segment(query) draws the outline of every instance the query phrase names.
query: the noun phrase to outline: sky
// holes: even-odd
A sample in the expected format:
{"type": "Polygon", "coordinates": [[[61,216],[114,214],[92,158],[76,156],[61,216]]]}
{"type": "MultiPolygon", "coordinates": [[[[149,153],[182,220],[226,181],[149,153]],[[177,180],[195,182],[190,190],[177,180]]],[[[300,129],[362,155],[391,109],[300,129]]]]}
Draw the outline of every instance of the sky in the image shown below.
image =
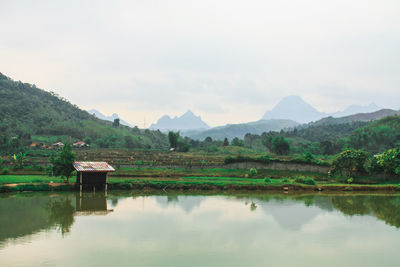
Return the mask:
{"type": "Polygon", "coordinates": [[[212,126],[258,120],[282,98],[289,95],[298,95],[322,112],[340,111],[352,104],[365,105],[373,103],[383,107],[400,109],[400,0],[302,0],[259,0],[219,0],[207,1],[180,0],[112,1],[0,0],[0,72],[14,79],[34,84],[40,88],[57,93],[86,110],[94,108],[107,115],[117,113],[125,120],[140,127],[148,126],[163,115],[179,116],[189,109],[212,126]]]}

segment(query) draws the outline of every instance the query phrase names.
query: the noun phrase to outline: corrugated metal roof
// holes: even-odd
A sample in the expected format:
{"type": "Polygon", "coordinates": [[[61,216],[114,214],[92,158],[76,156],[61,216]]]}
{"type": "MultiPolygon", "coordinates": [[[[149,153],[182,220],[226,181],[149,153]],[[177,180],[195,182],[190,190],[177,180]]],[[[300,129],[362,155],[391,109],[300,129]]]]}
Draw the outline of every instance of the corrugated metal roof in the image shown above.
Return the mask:
{"type": "Polygon", "coordinates": [[[76,171],[81,172],[112,172],[116,170],[110,165],[106,162],[74,162],[73,165],[76,171]]]}

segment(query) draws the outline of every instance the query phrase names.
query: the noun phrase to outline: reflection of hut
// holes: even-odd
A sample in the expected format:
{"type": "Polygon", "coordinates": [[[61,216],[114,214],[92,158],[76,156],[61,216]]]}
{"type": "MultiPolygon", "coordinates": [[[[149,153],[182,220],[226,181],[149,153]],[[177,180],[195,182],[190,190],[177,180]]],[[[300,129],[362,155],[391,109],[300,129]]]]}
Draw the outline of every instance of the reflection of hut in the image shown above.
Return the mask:
{"type": "Polygon", "coordinates": [[[103,194],[85,193],[81,194],[77,194],[76,197],[76,215],[105,215],[114,210],[111,209],[107,209],[107,200],[105,195],[103,194]]]}
{"type": "Polygon", "coordinates": [[[81,186],[104,186],[107,184],[107,180],[108,172],[115,172],[114,168],[106,162],[74,162],[73,165],[77,173],[77,183],[81,186]]]}

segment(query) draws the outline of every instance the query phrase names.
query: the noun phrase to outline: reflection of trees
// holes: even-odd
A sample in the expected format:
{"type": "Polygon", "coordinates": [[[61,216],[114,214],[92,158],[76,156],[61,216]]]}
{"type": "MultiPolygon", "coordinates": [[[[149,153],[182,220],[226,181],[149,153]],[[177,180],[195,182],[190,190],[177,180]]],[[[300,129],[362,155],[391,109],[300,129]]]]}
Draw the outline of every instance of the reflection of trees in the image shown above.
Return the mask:
{"type": "Polygon", "coordinates": [[[10,238],[16,238],[29,235],[50,227],[47,218],[47,208],[48,197],[41,194],[34,195],[36,196],[20,194],[18,195],[1,196],[0,201],[0,243],[10,238]]]}
{"type": "Polygon", "coordinates": [[[66,233],[70,232],[71,227],[74,222],[74,215],[75,209],[72,204],[70,199],[68,197],[66,198],[60,199],[50,200],[48,206],[49,216],[49,220],[50,224],[55,224],[63,235],[66,233]]]}
{"type": "Polygon", "coordinates": [[[168,195],[167,197],[167,201],[168,203],[171,202],[179,202],[178,196],[176,195],[168,195]]]}
{"type": "MultiPolygon", "coordinates": [[[[326,211],[338,210],[344,214],[349,216],[358,215],[370,215],[392,226],[400,228],[400,196],[396,195],[339,195],[335,196],[327,195],[288,195],[278,194],[274,195],[270,194],[256,195],[237,196],[236,198],[240,199],[244,198],[246,199],[245,205],[251,204],[246,201],[250,199],[257,200],[258,205],[266,212],[271,213],[282,225],[282,221],[290,221],[297,210],[290,210],[291,205],[284,204],[293,201],[303,204],[308,207],[314,206],[326,211]],[[289,211],[288,218],[281,219],[282,216],[288,213],[289,211]],[[273,201],[270,205],[266,203],[273,201]],[[284,205],[285,209],[279,205],[284,205]]],[[[297,223],[301,220],[301,218],[309,216],[315,216],[315,211],[309,210],[299,210],[299,213],[295,215],[297,223]],[[312,214],[306,214],[311,212],[312,214]]]]}
{"type": "Polygon", "coordinates": [[[118,198],[114,197],[110,199],[112,200],[111,201],[112,207],[116,207],[118,203],[118,198]]]}
{"type": "Polygon", "coordinates": [[[339,197],[332,197],[331,201],[334,207],[342,212],[347,215],[372,215],[390,225],[400,228],[400,213],[398,212],[400,209],[400,196],[341,196],[339,197]]]}

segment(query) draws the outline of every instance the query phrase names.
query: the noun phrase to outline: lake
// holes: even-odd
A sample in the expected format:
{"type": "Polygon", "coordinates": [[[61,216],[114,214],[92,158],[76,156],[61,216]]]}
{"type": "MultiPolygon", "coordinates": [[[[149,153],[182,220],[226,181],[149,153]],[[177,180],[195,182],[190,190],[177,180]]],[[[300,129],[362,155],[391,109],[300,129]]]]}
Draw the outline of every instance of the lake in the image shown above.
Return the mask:
{"type": "Polygon", "coordinates": [[[206,192],[202,195],[190,195],[167,193],[148,195],[132,192],[113,191],[106,196],[103,192],[89,193],[25,193],[0,195],[0,266],[285,266],[400,266],[400,195],[310,194],[304,195],[253,193],[213,195],[206,192]]]}

